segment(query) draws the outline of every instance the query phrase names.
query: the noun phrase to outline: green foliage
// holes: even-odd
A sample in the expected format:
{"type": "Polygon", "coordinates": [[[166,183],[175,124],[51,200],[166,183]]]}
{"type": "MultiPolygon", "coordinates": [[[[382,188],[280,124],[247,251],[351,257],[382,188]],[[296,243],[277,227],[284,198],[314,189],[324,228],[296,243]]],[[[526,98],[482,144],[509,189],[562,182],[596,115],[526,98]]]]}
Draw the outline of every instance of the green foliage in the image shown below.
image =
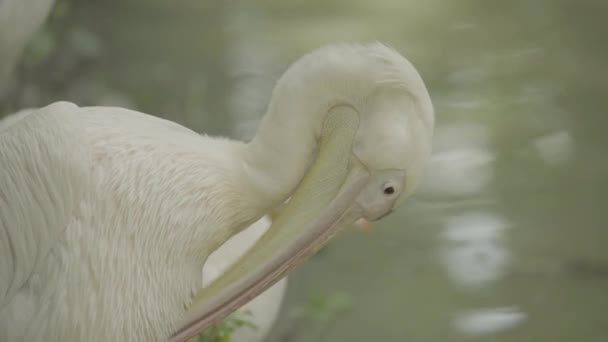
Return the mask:
{"type": "Polygon", "coordinates": [[[22,57],[22,62],[25,67],[30,67],[42,64],[54,50],[57,44],[56,40],[57,38],[55,34],[51,31],[47,29],[42,29],[32,40],[29,44],[22,57]]]}
{"type": "Polygon", "coordinates": [[[56,67],[55,63],[64,63],[68,62],[70,68],[75,68],[77,64],[85,60],[91,60],[96,58],[102,53],[102,44],[99,36],[88,28],[79,23],[74,19],[77,15],[75,10],[76,4],[73,0],[58,0],[53,7],[49,16],[45,23],[28,44],[22,56],[22,68],[34,71],[38,68],[56,67]]]}
{"type": "Polygon", "coordinates": [[[237,330],[243,327],[247,327],[256,331],[257,327],[250,320],[253,314],[249,311],[235,313],[227,317],[227,318],[206,330],[206,331],[198,336],[197,342],[230,342],[231,335],[237,330]]]}

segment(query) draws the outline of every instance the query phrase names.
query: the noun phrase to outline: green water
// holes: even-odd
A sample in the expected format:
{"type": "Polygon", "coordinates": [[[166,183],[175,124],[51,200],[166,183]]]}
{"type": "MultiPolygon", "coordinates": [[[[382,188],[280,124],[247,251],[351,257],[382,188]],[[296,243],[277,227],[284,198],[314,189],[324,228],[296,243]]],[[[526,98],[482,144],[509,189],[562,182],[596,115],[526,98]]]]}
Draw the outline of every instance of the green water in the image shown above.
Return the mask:
{"type": "Polygon", "coordinates": [[[425,183],[404,208],[379,224],[373,234],[347,233],[292,274],[284,311],[270,342],[331,341],[608,341],[608,205],[604,195],[608,187],[607,127],[608,27],[605,23],[608,1],[472,1],[275,1],[111,1],[67,1],[64,16],[56,15],[30,48],[28,61],[20,67],[14,94],[1,108],[21,108],[63,99],[85,104],[119,104],[171,119],[200,131],[246,139],[253,134],[276,77],[298,56],[327,42],[380,40],[394,46],[416,65],[428,85],[437,113],[435,153],[425,183]],[[297,319],[288,313],[306,304],[317,291],[349,297],[350,309],[324,320],[297,319]]]}

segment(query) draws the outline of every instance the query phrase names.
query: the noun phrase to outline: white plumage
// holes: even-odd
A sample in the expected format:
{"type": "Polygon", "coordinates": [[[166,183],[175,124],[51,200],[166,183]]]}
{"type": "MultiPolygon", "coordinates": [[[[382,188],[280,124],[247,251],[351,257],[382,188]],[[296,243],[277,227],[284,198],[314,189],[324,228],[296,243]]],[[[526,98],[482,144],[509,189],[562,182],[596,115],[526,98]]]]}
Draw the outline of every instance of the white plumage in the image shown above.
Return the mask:
{"type": "Polygon", "coordinates": [[[328,110],[337,104],[352,106],[360,115],[360,124],[352,152],[369,170],[397,169],[406,170],[405,189],[398,188],[402,198],[409,195],[417,184],[429,155],[434,121],[430,99],[421,78],[412,66],[396,52],[379,44],[364,45],[336,45],[317,50],[296,62],[279,80],[265,116],[255,138],[248,143],[200,135],[177,124],[128,109],[108,107],[82,107],[62,102],[5,119],[0,126],[0,341],[164,341],[174,332],[192,295],[201,285],[201,269],[208,256],[229,238],[284,201],[294,190],[314,158],[323,120],[328,110]]]}

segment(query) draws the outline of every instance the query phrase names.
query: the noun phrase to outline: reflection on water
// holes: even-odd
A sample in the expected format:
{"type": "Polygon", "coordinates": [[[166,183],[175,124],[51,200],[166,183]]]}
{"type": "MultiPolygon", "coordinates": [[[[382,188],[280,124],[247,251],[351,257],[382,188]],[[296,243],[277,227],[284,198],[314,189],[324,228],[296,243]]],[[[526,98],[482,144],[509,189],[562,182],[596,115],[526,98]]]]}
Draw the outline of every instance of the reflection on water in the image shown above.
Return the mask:
{"type": "MultiPolygon", "coordinates": [[[[440,246],[440,256],[449,277],[455,285],[470,291],[474,291],[486,286],[491,286],[493,282],[499,281],[506,273],[510,256],[509,252],[504,244],[504,231],[507,227],[507,223],[500,217],[487,213],[467,213],[448,219],[442,235],[446,242],[440,246]]],[[[467,309],[457,314],[453,321],[453,325],[456,330],[466,335],[486,335],[514,327],[523,321],[526,314],[514,307],[500,307],[489,309],[467,309]]]]}
{"type": "Polygon", "coordinates": [[[245,138],[252,136],[270,93],[274,78],[296,57],[327,42],[381,40],[397,47],[417,66],[428,86],[437,110],[435,146],[426,181],[406,207],[383,221],[372,235],[348,233],[293,273],[283,314],[269,342],[335,341],[608,341],[608,270],[607,190],[606,80],[608,76],[608,51],[605,38],[605,18],[608,2],[588,0],[439,1],[331,1],[283,2],[278,0],[209,2],[145,0],[84,1],[64,0],[73,5],[68,25],[55,23],[47,38],[78,30],[100,47],[96,55],[79,55],[78,41],[56,38],[57,46],[44,62],[21,67],[19,90],[11,99],[20,108],[65,98],[84,104],[119,104],[175,120],[196,130],[245,138]],[[345,292],[352,300],[352,311],[319,328],[316,322],[296,322],[288,313],[307,302],[311,292],[345,292]]]}
{"type": "Polygon", "coordinates": [[[436,129],[433,151],[427,176],[424,181],[425,191],[442,194],[457,195],[475,194],[490,184],[493,179],[493,167],[492,163],[494,156],[489,145],[489,133],[487,128],[474,122],[462,122],[455,124],[440,126],[436,129]]]}
{"type": "Polygon", "coordinates": [[[536,149],[543,161],[548,164],[559,164],[568,162],[572,158],[574,151],[574,146],[573,139],[570,133],[566,131],[559,131],[557,132],[548,134],[536,139],[534,143],[536,149]]]}
{"type": "Polygon", "coordinates": [[[504,245],[503,236],[506,223],[498,216],[487,214],[469,213],[455,217],[449,218],[442,235],[446,242],[439,247],[442,262],[445,266],[449,277],[456,285],[474,289],[484,286],[499,279],[505,272],[508,265],[509,253],[504,245]]]}
{"type": "Polygon", "coordinates": [[[474,335],[485,335],[512,328],[523,322],[525,319],[526,315],[514,307],[499,307],[501,308],[485,309],[481,309],[463,313],[454,319],[454,325],[457,330],[465,334],[474,335]]]}

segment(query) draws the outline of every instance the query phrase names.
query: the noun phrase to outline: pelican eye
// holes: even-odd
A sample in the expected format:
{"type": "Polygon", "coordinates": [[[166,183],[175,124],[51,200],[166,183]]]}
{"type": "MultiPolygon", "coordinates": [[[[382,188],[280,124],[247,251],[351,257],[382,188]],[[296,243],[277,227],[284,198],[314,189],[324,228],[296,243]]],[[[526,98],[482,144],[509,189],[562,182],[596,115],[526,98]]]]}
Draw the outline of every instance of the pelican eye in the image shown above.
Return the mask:
{"type": "Polygon", "coordinates": [[[391,195],[395,193],[395,190],[393,186],[385,186],[383,191],[385,195],[391,195]]]}

